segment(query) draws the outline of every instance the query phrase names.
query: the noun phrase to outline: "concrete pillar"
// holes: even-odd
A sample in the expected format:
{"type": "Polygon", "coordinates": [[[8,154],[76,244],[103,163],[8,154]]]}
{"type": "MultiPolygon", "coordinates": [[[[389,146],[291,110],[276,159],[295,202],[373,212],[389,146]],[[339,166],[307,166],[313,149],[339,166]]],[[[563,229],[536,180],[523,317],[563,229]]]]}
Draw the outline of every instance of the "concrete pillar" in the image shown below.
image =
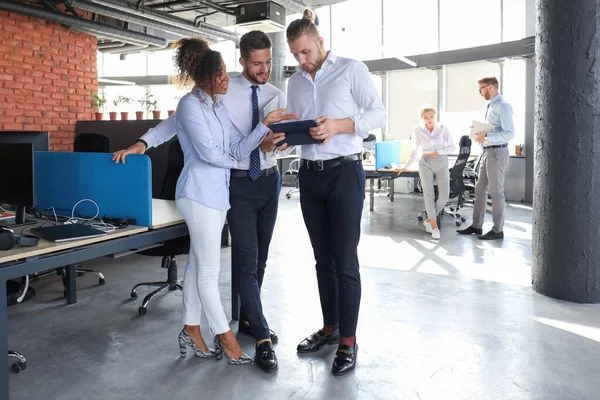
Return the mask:
{"type": "Polygon", "coordinates": [[[285,33],[285,31],[268,34],[272,42],[272,69],[270,83],[277,87],[285,93],[287,92],[287,85],[286,78],[284,74],[284,70],[286,55],[289,50],[285,33]]]}
{"type": "Polygon", "coordinates": [[[599,42],[600,2],[591,1],[538,0],[536,43],[537,60],[536,73],[535,155],[534,169],[535,175],[533,227],[533,262],[532,271],[533,289],[545,295],[574,302],[589,303],[600,302],[600,81],[599,42]]]}

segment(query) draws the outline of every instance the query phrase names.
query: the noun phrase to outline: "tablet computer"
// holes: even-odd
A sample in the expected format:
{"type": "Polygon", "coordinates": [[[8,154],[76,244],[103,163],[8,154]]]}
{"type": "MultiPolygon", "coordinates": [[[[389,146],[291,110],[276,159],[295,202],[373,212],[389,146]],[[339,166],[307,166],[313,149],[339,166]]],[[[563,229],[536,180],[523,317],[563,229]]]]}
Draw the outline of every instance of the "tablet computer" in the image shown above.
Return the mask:
{"type": "Polygon", "coordinates": [[[295,121],[272,124],[268,127],[275,133],[285,133],[285,140],[276,144],[279,146],[286,142],[290,146],[312,144],[318,144],[323,142],[323,140],[318,140],[311,137],[309,131],[310,128],[319,126],[315,120],[303,120],[301,121],[295,121]]]}

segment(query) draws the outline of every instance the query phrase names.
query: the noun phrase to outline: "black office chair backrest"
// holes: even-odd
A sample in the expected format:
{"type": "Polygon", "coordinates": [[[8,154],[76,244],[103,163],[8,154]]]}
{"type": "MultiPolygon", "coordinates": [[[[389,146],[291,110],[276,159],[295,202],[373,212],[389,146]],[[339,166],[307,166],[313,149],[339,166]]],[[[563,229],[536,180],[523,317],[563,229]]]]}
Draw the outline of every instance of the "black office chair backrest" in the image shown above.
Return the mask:
{"type": "Polygon", "coordinates": [[[184,165],[184,156],[179,141],[176,139],[171,142],[169,146],[168,152],[167,167],[160,197],[161,199],[170,200],[175,200],[176,185],[184,165]]]}
{"type": "Polygon", "coordinates": [[[79,152],[109,153],[111,144],[110,138],[102,134],[94,133],[83,133],[76,136],[74,143],[74,152],[79,152]]]}
{"type": "Polygon", "coordinates": [[[463,171],[470,155],[471,147],[471,139],[466,135],[461,137],[459,144],[459,154],[452,169],[450,173],[450,188],[451,198],[455,198],[464,191],[463,171]]]}

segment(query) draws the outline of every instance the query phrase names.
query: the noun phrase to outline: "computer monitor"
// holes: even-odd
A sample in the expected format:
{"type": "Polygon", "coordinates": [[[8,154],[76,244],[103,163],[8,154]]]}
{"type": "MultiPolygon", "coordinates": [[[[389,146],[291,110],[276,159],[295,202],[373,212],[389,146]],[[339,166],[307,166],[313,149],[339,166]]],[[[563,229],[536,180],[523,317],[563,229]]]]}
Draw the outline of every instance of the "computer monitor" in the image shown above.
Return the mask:
{"type": "Polygon", "coordinates": [[[35,207],[34,176],[34,145],[31,143],[0,143],[0,203],[4,203],[14,205],[15,209],[15,217],[7,219],[0,220],[0,225],[6,227],[10,227],[35,223],[35,221],[25,220],[25,207],[35,207]]]}
{"type": "Polygon", "coordinates": [[[34,146],[34,151],[49,151],[49,131],[0,131],[0,143],[32,143],[34,146]]]}

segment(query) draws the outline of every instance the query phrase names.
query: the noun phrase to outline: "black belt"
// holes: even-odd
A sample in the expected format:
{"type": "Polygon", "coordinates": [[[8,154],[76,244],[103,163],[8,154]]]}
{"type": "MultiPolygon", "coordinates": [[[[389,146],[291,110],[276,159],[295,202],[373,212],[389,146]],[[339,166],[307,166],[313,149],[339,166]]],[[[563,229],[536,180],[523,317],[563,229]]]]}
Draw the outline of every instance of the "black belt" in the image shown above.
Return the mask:
{"type": "MultiPolygon", "coordinates": [[[[231,177],[238,178],[250,177],[250,172],[249,170],[245,170],[231,169],[230,174],[231,172],[231,177]]],[[[273,167],[266,169],[261,170],[260,176],[267,176],[272,175],[278,172],[278,170],[277,166],[273,166],[273,167]]]]}
{"type": "Polygon", "coordinates": [[[300,164],[303,168],[319,172],[325,169],[341,165],[342,164],[354,161],[361,161],[361,154],[351,154],[353,155],[343,156],[328,160],[319,160],[313,161],[305,159],[301,159],[300,164]]]}
{"type": "Polygon", "coordinates": [[[508,147],[507,146],[507,144],[502,144],[500,145],[492,145],[484,147],[484,149],[502,148],[508,147]]]}

